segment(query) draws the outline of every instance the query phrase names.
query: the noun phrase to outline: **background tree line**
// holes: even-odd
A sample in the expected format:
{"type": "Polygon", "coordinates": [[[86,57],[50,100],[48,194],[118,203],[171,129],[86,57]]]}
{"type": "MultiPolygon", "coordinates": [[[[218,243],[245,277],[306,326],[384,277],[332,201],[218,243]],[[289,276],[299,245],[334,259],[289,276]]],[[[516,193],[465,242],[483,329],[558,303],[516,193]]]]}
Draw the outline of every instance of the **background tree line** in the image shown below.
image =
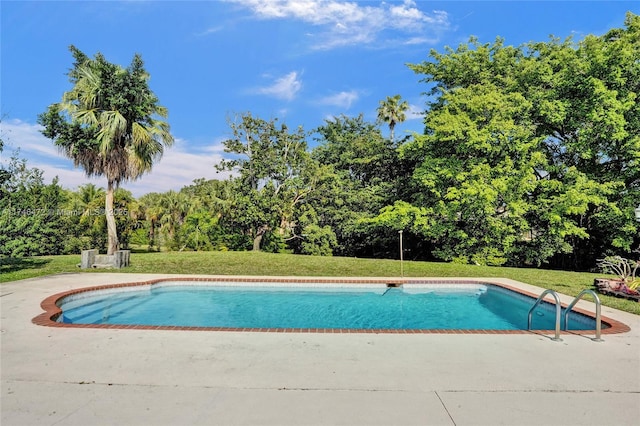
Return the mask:
{"type": "MultiPolygon", "coordinates": [[[[590,269],[597,258],[612,254],[630,255],[640,242],[632,210],[640,203],[640,17],[629,13],[622,28],[613,29],[602,36],[588,36],[579,41],[554,39],[507,47],[502,39],[483,44],[475,39],[441,53],[433,50],[425,62],[408,65],[424,83],[431,100],[425,109],[423,133],[396,138],[394,126],[404,120],[408,105],[397,95],[380,102],[377,122],[367,122],[363,116],[335,116],[313,130],[291,129],[277,119],[265,120],[245,112],[230,124],[231,136],[224,144],[227,157],[215,168],[235,171],[230,180],[198,180],[178,191],[148,194],[136,199],[120,188],[113,198],[128,214],[115,217],[122,247],[132,244],[150,249],[195,250],[258,250],[306,254],[393,258],[398,256],[398,231],[404,231],[405,258],[485,264],[590,269]]],[[[10,255],[72,253],[87,247],[105,247],[105,217],[86,215],[39,218],[7,214],[8,209],[46,200],[49,204],[82,211],[104,204],[105,191],[87,184],[74,191],[62,190],[56,181],[46,186],[39,171],[31,170],[16,157],[2,173],[0,226],[0,253],[10,255]]]]}

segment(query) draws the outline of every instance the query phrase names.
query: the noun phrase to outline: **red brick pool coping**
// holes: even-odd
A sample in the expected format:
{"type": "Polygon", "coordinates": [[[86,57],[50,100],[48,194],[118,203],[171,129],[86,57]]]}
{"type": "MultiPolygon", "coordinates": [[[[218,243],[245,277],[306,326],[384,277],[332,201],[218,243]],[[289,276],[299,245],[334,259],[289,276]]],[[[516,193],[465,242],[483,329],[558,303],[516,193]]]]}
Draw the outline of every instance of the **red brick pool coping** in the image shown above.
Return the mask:
{"type": "MultiPolygon", "coordinates": [[[[407,330],[385,329],[335,329],[313,328],[247,328],[225,327],[167,326],[100,324],[75,324],[61,323],[56,321],[62,312],[57,303],[63,298],[84,292],[127,287],[146,286],[168,281],[211,282],[275,283],[318,284],[386,284],[390,286],[405,284],[457,284],[492,285],[516,292],[537,299],[538,295],[509,285],[488,280],[432,279],[382,279],[378,278],[362,279],[312,278],[236,277],[201,278],[183,277],[175,278],[162,278],[145,281],[86,287],[58,293],[48,297],[41,302],[41,307],[45,312],[33,318],[32,321],[35,325],[63,328],[158,330],[215,331],[250,332],[295,333],[317,333],[350,334],[354,333],[423,334],[555,334],[555,330],[477,330],[455,329],[411,329],[407,330]]],[[[617,334],[627,332],[631,330],[626,324],[605,316],[601,316],[602,326],[602,334],[617,334]]],[[[584,335],[594,334],[595,330],[568,330],[560,333],[584,335]]],[[[595,319],[595,314],[574,306],[574,311],[595,319]]],[[[568,305],[561,303],[563,308],[568,305]]]]}

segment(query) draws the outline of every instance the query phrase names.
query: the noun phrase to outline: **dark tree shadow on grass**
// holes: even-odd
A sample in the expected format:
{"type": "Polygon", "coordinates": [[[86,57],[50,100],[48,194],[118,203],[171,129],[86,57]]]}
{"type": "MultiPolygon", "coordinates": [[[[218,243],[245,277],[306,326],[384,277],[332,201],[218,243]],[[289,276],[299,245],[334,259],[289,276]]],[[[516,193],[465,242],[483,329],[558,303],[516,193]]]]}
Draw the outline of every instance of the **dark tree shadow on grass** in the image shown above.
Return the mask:
{"type": "Polygon", "coordinates": [[[0,259],[0,274],[9,273],[18,271],[26,269],[38,269],[42,268],[46,265],[51,262],[51,260],[45,259],[22,258],[6,257],[2,256],[0,259]]]}

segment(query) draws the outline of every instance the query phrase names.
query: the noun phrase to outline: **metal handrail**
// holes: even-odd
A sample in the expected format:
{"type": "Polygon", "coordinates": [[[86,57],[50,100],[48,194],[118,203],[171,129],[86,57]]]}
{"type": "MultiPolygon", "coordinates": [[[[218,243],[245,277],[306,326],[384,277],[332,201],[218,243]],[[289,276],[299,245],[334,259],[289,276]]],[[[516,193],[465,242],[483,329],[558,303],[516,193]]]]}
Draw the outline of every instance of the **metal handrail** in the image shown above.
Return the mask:
{"type": "Polygon", "coordinates": [[[547,294],[551,294],[554,298],[556,303],[556,314],[555,337],[550,340],[557,341],[561,341],[563,340],[559,337],[560,333],[561,307],[561,305],[558,294],[553,290],[547,289],[540,295],[528,313],[528,321],[527,330],[531,330],[532,315],[533,311],[536,307],[544,298],[547,294]]]}
{"type": "Polygon", "coordinates": [[[593,296],[596,307],[596,334],[594,339],[591,340],[598,342],[602,342],[604,341],[601,337],[601,304],[600,300],[598,296],[594,291],[589,289],[584,289],[586,290],[581,291],[566,309],[564,316],[564,331],[568,330],[568,322],[569,314],[572,309],[583,296],[587,294],[591,294],[593,296]]]}

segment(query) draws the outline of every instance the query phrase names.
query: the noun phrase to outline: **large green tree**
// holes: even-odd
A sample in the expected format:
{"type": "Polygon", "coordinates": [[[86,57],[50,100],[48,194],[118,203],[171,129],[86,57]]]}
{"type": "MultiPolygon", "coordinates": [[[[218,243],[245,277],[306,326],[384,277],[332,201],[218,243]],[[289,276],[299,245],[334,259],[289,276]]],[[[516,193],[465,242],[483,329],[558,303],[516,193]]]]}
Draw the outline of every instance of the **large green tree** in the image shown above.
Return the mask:
{"type": "Polygon", "coordinates": [[[285,124],[278,124],[276,120],[267,121],[249,114],[244,114],[238,117],[238,121],[230,124],[233,136],[224,142],[225,152],[231,154],[232,158],[224,160],[217,166],[218,170],[235,170],[240,176],[234,179],[235,190],[234,207],[231,218],[232,226],[240,226],[252,238],[252,250],[260,250],[265,235],[284,241],[295,237],[294,232],[299,208],[316,186],[317,178],[317,169],[307,150],[306,135],[301,127],[291,132],[285,124]]]}
{"type": "Polygon", "coordinates": [[[105,200],[105,212],[108,234],[108,253],[112,253],[120,247],[114,213],[114,191],[123,181],[134,180],[150,170],[153,165],[162,155],[165,147],[173,143],[168,123],[162,119],[167,118],[167,110],[158,104],[158,100],[148,85],[149,76],[139,55],[135,55],[129,67],[125,68],[108,62],[100,52],[92,59],[73,46],[70,47],[75,61],[68,75],[73,87],[63,95],[61,102],[51,105],[46,112],[39,116],[39,123],[44,126],[43,134],[52,139],[65,155],[72,159],[75,165],[82,167],[88,176],[106,176],[107,188],[105,200]]]}
{"type": "Polygon", "coordinates": [[[0,255],[15,257],[41,255],[62,254],[65,237],[65,224],[62,206],[65,200],[65,195],[56,178],[49,184],[44,183],[42,170],[28,167],[26,160],[19,158],[16,151],[7,165],[1,168],[4,177],[0,182],[0,255]]]}
{"type": "Polygon", "coordinates": [[[361,220],[374,216],[381,208],[397,199],[402,188],[400,181],[404,171],[395,146],[391,141],[383,137],[379,127],[364,120],[363,116],[350,117],[342,115],[325,121],[324,125],[316,129],[317,146],[312,150],[312,156],[324,169],[323,177],[320,181],[319,190],[314,193],[310,201],[310,210],[305,217],[317,217],[316,224],[321,227],[329,226],[337,236],[336,254],[365,256],[370,257],[388,255],[388,238],[391,234],[382,229],[378,232],[360,227],[361,220]]]}
{"type": "Polygon", "coordinates": [[[559,267],[590,268],[597,257],[608,253],[629,251],[638,226],[633,220],[633,206],[638,200],[640,140],[638,133],[639,109],[637,99],[640,70],[639,16],[628,14],[624,28],[612,30],[602,36],[588,36],[579,42],[552,40],[518,47],[505,46],[503,39],[482,45],[475,38],[455,49],[447,48],[443,54],[432,50],[430,60],[409,66],[433,88],[425,122],[426,132],[403,149],[403,154],[414,159],[418,165],[414,173],[414,182],[420,190],[396,209],[386,209],[380,218],[382,222],[402,213],[421,217],[415,224],[434,244],[434,254],[445,259],[455,258],[483,263],[551,263],[559,267]]]}

